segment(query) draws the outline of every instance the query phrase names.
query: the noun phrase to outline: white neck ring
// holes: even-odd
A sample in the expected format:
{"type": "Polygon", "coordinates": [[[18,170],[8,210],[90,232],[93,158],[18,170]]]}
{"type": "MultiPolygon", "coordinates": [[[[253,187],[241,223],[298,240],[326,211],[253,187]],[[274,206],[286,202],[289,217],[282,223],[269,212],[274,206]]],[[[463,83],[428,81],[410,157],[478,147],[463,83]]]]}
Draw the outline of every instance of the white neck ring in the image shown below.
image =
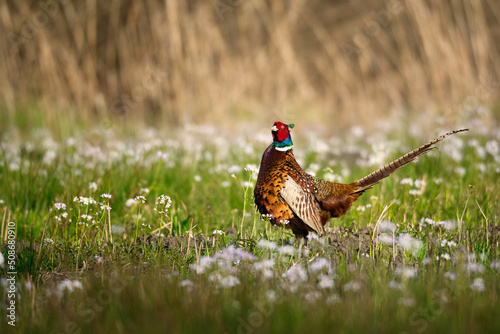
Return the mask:
{"type": "Polygon", "coordinates": [[[283,147],[275,147],[276,150],[283,152],[285,152],[293,148],[293,145],[289,146],[283,147]]]}

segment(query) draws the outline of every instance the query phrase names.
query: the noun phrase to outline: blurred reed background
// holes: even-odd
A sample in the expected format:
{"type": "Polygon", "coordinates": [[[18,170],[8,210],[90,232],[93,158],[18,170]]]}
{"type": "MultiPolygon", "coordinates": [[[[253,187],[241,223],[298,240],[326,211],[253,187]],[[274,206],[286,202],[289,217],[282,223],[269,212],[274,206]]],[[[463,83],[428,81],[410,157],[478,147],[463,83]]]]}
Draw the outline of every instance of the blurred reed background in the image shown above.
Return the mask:
{"type": "Polygon", "coordinates": [[[497,116],[500,87],[500,3],[495,0],[449,0],[437,1],[409,0],[337,1],[315,0],[272,1],[258,0],[165,0],[121,0],[99,1],[38,0],[26,1],[5,0],[0,3],[1,52],[0,57],[0,109],[12,120],[17,113],[34,106],[49,119],[68,115],[91,122],[102,117],[118,118],[135,123],[176,125],[185,122],[223,122],[286,119],[305,119],[339,129],[354,124],[373,124],[374,119],[406,120],[417,119],[430,124],[437,118],[452,123],[461,123],[463,117],[475,118],[488,108],[497,116]]]}

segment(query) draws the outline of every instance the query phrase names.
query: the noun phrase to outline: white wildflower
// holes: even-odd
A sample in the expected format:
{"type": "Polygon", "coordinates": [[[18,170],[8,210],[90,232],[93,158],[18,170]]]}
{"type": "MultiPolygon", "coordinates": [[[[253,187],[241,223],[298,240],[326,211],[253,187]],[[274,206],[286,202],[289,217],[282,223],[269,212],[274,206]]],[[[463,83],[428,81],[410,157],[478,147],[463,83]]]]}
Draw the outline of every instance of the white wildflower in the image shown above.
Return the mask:
{"type": "Polygon", "coordinates": [[[336,304],[341,302],[341,298],[338,294],[334,294],[330,296],[326,299],[326,303],[330,305],[336,304]]]}
{"type": "Polygon", "coordinates": [[[455,173],[459,175],[461,177],[463,177],[466,173],[466,168],[464,167],[456,167],[455,169],[455,173]]]}
{"type": "Polygon", "coordinates": [[[90,221],[94,218],[90,215],[84,214],[79,218],[84,219],[88,221],[90,221]]]}
{"type": "Polygon", "coordinates": [[[258,174],[259,170],[259,168],[255,165],[251,164],[247,164],[245,168],[243,169],[246,171],[253,173],[258,174]]]}
{"type": "Polygon", "coordinates": [[[100,197],[103,198],[111,199],[112,195],[111,197],[111,194],[105,193],[103,194],[101,194],[100,197]]]}
{"type": "Polygon", "coordinates": [[[395,274],[404,278],[405,279],[416,278],[417,276],[417,268],[413,267],[399,267],[395,269],[395,274]]]}
{"type": "Polygon", "coordinates": [[[438,255],[438,259],[440,258],[448,261],[452,259],[451,258],[450,254],[446,253],[443,254],[439,256],[438,255]]]}
{"type": "Polygon", "coordinates": [[[64,291],[72,292],[76,289],[80,289],[79,290],[83,289],[82,283],[81,282],[77,280],[73,280],[65,279],[58,284],[57,288],[59,296],[63,296],[61,295],[65,292],[64,291]]]}
{"type": "Polygon", "coordinates": [[[54,205],[55,209],[60,210],[66,210],[66,204],[64,203],[55,203],[54,205]]]}
{"type": "Polygon", "coordinates": [[[191,268],[196,271],[197,274],[202,274],[204,273],[211,268],[216,261],[216,259],[212,257],[208,256],[204,256],[200,258],[199,263],[190,265],[191,268]]]}
{"type": "Polygon", "coordinates": [[[253,188],[254,186],[253,182],[249,181],[242,181],[241,184],[242,187],[245,188],[253,188]]]}
{"type": "Polygon", "coordinates": [[[329,289],[334,287],[334,280],[332,276],[323,274],[320,274],[318,277],[318,283],[317,285],[318,289],[329,289]]]}
{"type": "Polygon", "coordinates": [[[315,234],[310,234],[305,237],[309,240],[318,240],[318,236],[315,234]]]}
{"type": "Polygon", "coordinates": [[[390,235],[386,233],[381,233],[377,238],[377,240],[379,243],[391,246],[395,245],[397,242],[397,241],[393,235],[390,235]]]}
{"type": "Polygon", "coordinates": [[[88,186],[90,191],[93,192],[95,192],[97,190],[98,186],[96,182],[90,182],[88,186]]]}
{"type": "Polygon", "coordinates": [[[335,174],[330,172],[323,174],[323,179],[327,181],[334,182],[339,182],[337,183],[343,182],[343,179],[341,175],[335,174]]]}
{"type": "Polygon", "coordinates": [[[277,245],[275,242],[269,241],[265,239],[260,239],[257,243],[257,247],[266,249],[273,250],[277,249],[277,245]]]}
{"type": "Polygon", "coordinates": [[[429,218],[421,218],[420,222],[419,223],[420,226],[425,227],[428,225],[433,226],[435,225],[435,221],[433,219],[429,218]]]}
{"type": "Polygon", "coordinates": [[[232,174],[231,177],[235,177],[234,174],[234,173],[238,173],[240,172],[242,168],[240,166],[236,165],[232,165],[227,169],[228,173],[232,174]]]}
{"type": "Polygon", "coordinates": [[[421,196],[423,192],[421,190],[417,189],[410,189],[409,192],[410,195],[415,196],[421,196]]]}
{"type": "Polygon", "coordinates": [[[436,226],[441,226],[445,229],[449,231],[454,230],[457,226],[457,222],[453,220],[446,220],[444,221],[440,221],[435,223],[436,226]]]}
{"type": "Polygon", "coordinates": [[[161,205],[165,207],[167,209],[171,206],[172,202],[171,198],[169,196],[161,194],[156,200],[155,204],[157,205],[161,205]]]}
{"type": "Polygon", "coordinates": [[[307,281],[307,272],[301,265],[297,264],[288,269],[285,273],[283,273],[282,277],[286,278],[291,284],[299,283],[307,281]]]}
{"type": "Polygon", "coordinates": [[[492,263],[491,261],[490,268],[493,270],[497,270],[500,274],[500,261],[493,261],[492,263]]]}
{"type": "Polygon", "coordinates": [[[214,230],[212,233],[212,235],[215,235],[213,236],[218,235],[222,236],[226,233],[224,231],[220,230],[214,230]]]}
{"type": "Polygon", "coordinates": [[[491,140],[487,142],[485,148],[487,152],[491,155],[495,157],[497,156],[500,150],[498,142],[495,140],[491,140]]]}
{"type": "Polygon", "coordinates": [[[278,248],[278,252],[283,255],[294,255],[297,253],[297,249],[294,247],[290,245],[285,245],[283,246],[278,248]]]}
{"type": "Polygon", "coordinates": [[[105,204],[101,205],[100,204],[100,209],[103,210],[111,211],[113,209],[108,205],[103,205],[105,204]]]}
{"type": "Polygon", "coordinates": [[[231,245],[217,253],[213,256],[219,265],[222,265],[228,267],[236,262],[240,263],[239,262],[240,260],[247,261],[253,261],[257,258],[253,254],[243,249],[235,247],[234,245],[231,245]]]}
{"type": "Polygon", "coordinates": [[[383,232],[387,232],[394,233],[397,229],[396,225],[391,221],[386,219],[385,219],[381,221],[379,225],[379,230],[383,232]]]}
{"type": "Polygon", "coordinates": [[[276,293],[275,291],[270,289],[266,291],[266,297],[268,301],[272,303],[276,301],[277,300],[276,293]]]}
{"type": "Polygon", "coordinates": [[[398,235],[398,245],[406,251],[410,251],[414,256],[417,256],[420,250],[423,246],[423,245],[422,241],[416,238],[411,237],[409,234],[405,233],[398,235]]]}
{"type": "Polygon", "coordinates": [[[159,215],[164,215],[168,216],[168,212],[170,207],[171,207],[172,201],[170,197],[162,194],[156,199],[155,203],[156,207],[155,206],[154,211],[157,211],[159,215]]]}
{"type": "Polygon", "coordinates": [[[473,262],[472,262],[467,265],[467,269],[469,272],[476,273],[483,273],[485,269],[485,268],[482,264],[473,262]]]}
{"type": "Polygon", "coordinates": [[[260,273],[260,275],[266,279],[272,279],[274,276],[274,267],[275,263],[274,259],[266,259],[268,260],[264,260],[257,262],[256,261],[253,265],[254,269],[260,273]]]}
{"type": "Polygon", "coordinates": [[[133,199],[136,199],[134,200],[143,204],[146,202],[146,198],[144,196],[140,195],[138,196],[137,196],[133,199]]]}
{"type": "Polygon", "coordinates": [[[113,224],[111,229],[113,234],[124,234],[125,230],[123,225],[115,225],[113,224]]]}
{"type": "Polygon", "coordinates": [[[484,280],[481,278],[475,278],[473,282],[470,286],[470,290],[471,289],[478,292],[483,292],[485,289],[484,280]]]}
{"type": "Polygon", "coordinates": [[[75,202],[76,202],[81,205],[85,205],[87,206],[92,204],[96,204],[97,202],[92,198],[88,197],[84,197],[80,196],[81,197],[76,197],[72,200],[75,202]]]}
{"type": "Polygon", "coordinates": [[[328,273],[332,272],[333,271],[333,267],[331,261],[325,258],[317,258],[309,267],[312,272],[316,272],[326,269],[328,273]]]}
{"type": "Polygon", "coordinates": [[[211,281],[214,282],[220,287],[226,288],[230,288],[240,284],[240,283],[239,279],[235,276],[231,275],[227,275],[227,276],[223,275],[219,272],[215,271],[210,274],[208,278],[210,282],[211,281]]]}
{"type": "Polygon", "coordinates": [[[388,285],[389,288],[397,290],[402,290],[403,286],[401,283],[393,280],[389,282],[388,285]]]}
{"type": "Polygon", "coordinates": [[[180,282],[179,281],[179,286],[182,287],[193,287],[194,285],[194,284],[191,280],[187,279],[184,280],[180,282]]]}
{"type": "Polygon", "coordinates": [[[448,271],[444,273],[444,277],[445,277],[451,280],[451,281],[455,281],[457,277],[457,274],[453,272],[448,271]]]}
{"type": "Polygon", "coordinates": [[[220,276],[218,282],[219,286],[226,288],[230,288],[240,284],[240,283],[239,279],[235,276],[231,275],[227,276],[220,276]]]}
{"type": "Polygon", "coordinates": [[[343,288],[344,291],[351,291],[356,292],[360,290],[362,286],[360,282],[353,280],[346,283],[343,288]]]}
{"type": "Polygon", "coordinates": [[[303,295],[303,299],[307,302],[312,303],[316,302],[322,296],[321,292],[317,291],[309,291],[303,295]]]}
{"type": "Polygon", "coordinates": [[[400,181],[400,185],[406,185],[413,186],[414,182],[413,182],[412,178],[405,178],[400,181]]]}
{"type": "Polygon", "coordinates": [[[127,199],[126,203],[125,201],[125,206],[130,207],[134,206],[138,204],[138,201],[135,199],[127,199]]]}
{"type": "Polygon", "coordinates": [[[418,188],[425,188],[426,184],[426,181],[422,179],[419,179],[415,180],[415,187],[418,188]]]}
{"type": "Polygon", "coordinates": [[[448,241],[447,244],[448,247],[456,247],[457,245],[458,244],[454,241],[448,241]]]}

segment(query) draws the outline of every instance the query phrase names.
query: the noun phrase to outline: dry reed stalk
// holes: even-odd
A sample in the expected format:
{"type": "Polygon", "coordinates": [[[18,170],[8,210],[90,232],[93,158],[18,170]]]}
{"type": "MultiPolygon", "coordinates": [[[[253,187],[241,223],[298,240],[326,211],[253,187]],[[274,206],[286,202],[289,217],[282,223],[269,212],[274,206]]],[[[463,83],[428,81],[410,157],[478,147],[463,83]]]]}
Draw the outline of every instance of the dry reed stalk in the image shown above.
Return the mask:
{"type": "MultiPolygon", "coordinates": [[[[408,1],[334,2],[321,0],[297,1],[286,3],[255,0],[248,2],[231,2],[222,10],[216,6],[218,2],[169,0],[164,2],[153,0],[133,1],[127,0],[71,2],[56,7],[41,24],[34,17],[40,10],[39,1],[20,1],[8,0],[0,4],[0,29],[8,33],[1,35],[0,69],[0,107],[7,109],[13,119],[16,107],[35,97],[54,123],[71,106],[85,122],[105,115],[121,116],[131,123],[153,121],[163,123],[194,119],[202,121],[227,117],[234,109],[252,110],[252,115],[237,114],[246,119],[277,117],[268,112],[292,106],[315,112],[294,116],[320,119],[340,128],[342,123],[368,121],[386,115],[403,118],[407,115],[393,111],[404,109],[447,109],[462,104],[467,96],[472,96],[485,79],[491,83],[498,80],[500,72],[500,22],[500,3],[489,0],[408,1]],[[150,84],[154,71],[166,73],[160,83],[150,84]],[[342,45],[349,45],[354,51],[347,55],[342,45]]],[[[494,103],[496,96],[492,92],[479,97],[479,103],[494,103]]]]}

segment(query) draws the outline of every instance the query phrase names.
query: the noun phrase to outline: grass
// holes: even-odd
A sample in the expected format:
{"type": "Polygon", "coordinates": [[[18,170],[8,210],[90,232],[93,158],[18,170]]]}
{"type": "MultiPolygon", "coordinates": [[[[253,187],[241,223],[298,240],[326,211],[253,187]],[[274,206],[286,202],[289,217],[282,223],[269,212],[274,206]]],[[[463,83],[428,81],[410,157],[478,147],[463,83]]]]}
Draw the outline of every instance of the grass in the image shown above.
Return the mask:
{"type": "MultiPolygon", "coordinates": [[[[16,222],[16,331],[71,333],[112,332],[200,332],[227,333],[331,331],[346,332],[496,332],[500,327],[498,315],[500,280],[498,237],[500,156],[497,136],[474,131],[449,138],[439,145],[439,150],[406,167],[364,194],[344,218],[331,221],[328,236],[310,240],[308,246],[300,250],[293,246],[293,236],[289,231],[273,227],[254,212],[252,192],[260,156],[272,137],[244,136],[222,137],[216,128],[188,126],[172,134],[146,128],[122,135],[115,128],[76,130],[69,124],[47,130],[13,127],[2,137],[0,175],[2,238],[8,222],[16,222]],[[159,201],[160,195],[168,196],[172,203],[159,201]]],[[[321,177],[349,182],[362,177],[377,167],[369,163],[369,156],[386,163],[429,139],[407,136],[374,139],[370,137],[310,138],[297,132],[294,151],[303,167],[321,177]]],[[[1,281],[0,331],[12,330],[6,320],[8,281],[1,281]]],[[[8,259],[8,245],[3,241],[1,250],[8,259]]],[[[6,263],[0,270],[3,278],[9,272],[6,263]]]]}

